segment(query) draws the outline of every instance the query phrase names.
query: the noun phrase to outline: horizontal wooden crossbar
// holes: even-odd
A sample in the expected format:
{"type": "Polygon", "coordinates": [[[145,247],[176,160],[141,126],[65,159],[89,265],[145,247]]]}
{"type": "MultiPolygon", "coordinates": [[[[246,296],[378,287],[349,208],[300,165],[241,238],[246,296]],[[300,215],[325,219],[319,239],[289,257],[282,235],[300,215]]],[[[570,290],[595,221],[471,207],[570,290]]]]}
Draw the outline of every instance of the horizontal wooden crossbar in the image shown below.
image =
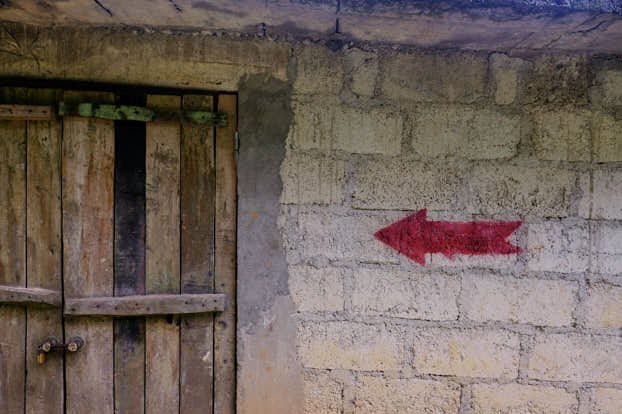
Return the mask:
{"type": "Polygon", "coordinates": [[[101,104],[88,102],[73,104],[60,101],[57,109],[50,105],[26,105],[0,104],[0,120],[13,120],[46,121],[52,120],[59,116],[74,116],[98,118],[112,120],[126,120],[143,122],[174,121],[221,127],[227,126],[227,113],[198,110],[169,110],[126,105],[101,104]]]}
{"type": "Polygon", "coordinates": [[[44,306],[61,307],[61,296],[60,292],[51,290],[36,288],[28,288],[9,286],[0,286],[0,304],[26,305],[37,306],[44,306]]]}
{"type": "Polygon", "coordinates": [[[181,314],[193,314],[224,311],[226,299],[225,294],[158,294],[156,295],[139,295],[115,297],[74,298],[66,299],[64,313],[68,316],[139,316],[181,314]]]}
{"type": "Polygon", "coordinates": [[[26,105],[0,104],[0,120],[21,120],[44,121],[48,121],[55,118],[56,114],[53,106],[49,105],[26,105]]]}
{"type": "Polygon", "coordinates": [[[137,106],[123,105],[103,104],[86,102],[75,104],[60,102],[58,108],[58,116],[69,116],[92,117],[113,120],[128,120],[145,122],[162,121],[183,121],[198,124],[221,126],[226,126],[227,122],[227,118],[226,114],[199,110],[166,110],[158,108],[150,108],[137,106]]]}

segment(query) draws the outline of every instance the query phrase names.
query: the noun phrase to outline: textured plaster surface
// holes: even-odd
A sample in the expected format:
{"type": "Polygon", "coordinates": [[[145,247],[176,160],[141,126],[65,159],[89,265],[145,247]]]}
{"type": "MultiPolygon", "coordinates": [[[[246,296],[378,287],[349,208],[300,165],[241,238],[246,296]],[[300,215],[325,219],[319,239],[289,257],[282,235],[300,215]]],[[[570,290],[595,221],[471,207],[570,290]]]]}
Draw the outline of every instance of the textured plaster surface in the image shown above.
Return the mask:
{"type": "Polygon", "coordinates": [[[290,106],[291,86],[285,82],[267,76],[253,75],[244,78],[240,84],[239,107],[240,118],[239,131],[241,137],[238,164],[238,316],[238,333],[239,337],[238,364],[239,413],[278,412],[299,412],[302,401],[302,368],[296,357],[295,348],[296,328],[289,316],[294,310],[294,305],[288,291],[288,271],[280,231],[278,227],[279,199],[282,192],[282,183],[279,175],[275,173],[282,163],[285,155],[285,141],[292,116],[290,106]]]}

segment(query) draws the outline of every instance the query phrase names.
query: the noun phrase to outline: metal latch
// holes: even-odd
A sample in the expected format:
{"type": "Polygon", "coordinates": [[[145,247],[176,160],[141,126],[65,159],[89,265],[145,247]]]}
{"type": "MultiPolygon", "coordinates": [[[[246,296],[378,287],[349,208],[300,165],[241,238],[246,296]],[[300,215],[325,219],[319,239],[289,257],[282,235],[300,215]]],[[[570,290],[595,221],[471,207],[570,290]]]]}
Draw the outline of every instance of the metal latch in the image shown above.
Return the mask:
{"type": "Polygon", "coordinates": [[[38,354],[37,355],[37,360],[38,364],[44,364],[46,360],[46,354],[58,351],[74,353],[81,349],[84,345],[84,340],[78,336],[70,338],[69,342],[65,344],[61,341],[54,337],[50,337],[44,342],[37,347],[38,354]]]}

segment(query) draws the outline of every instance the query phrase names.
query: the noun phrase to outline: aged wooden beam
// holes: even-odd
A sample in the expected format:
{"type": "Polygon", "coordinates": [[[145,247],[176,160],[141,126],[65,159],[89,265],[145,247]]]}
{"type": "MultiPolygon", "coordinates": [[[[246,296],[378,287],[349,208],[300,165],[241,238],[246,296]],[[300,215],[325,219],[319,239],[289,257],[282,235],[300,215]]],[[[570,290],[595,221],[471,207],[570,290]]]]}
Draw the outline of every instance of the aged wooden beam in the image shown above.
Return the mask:
{"type": "MultiPolygon", "coordinates": [[[[182,130],[180,158],[180,211],[181,293],[214,293],[214,239],[215,208],[214,129],[198,125],[187,125],[182,130]]],[[[206,413],[213,413],[214,354],[213,347],[214,314],[201,314],[184,316],[181,320],[180,331],[180,405],[179,414],[191,414],[196,412],[196,407],[202,407],[206,413]]],[[[184,95],[182,102],[183,107],[200,108],[209,111],[213,109],[213,97],[202,95],[184,95]]]]}
{"type": "MultiPolygon", "coordinates": [[[[229,114],[230,123],[227,127],[216,129],[215,143],[216,147],[215,156],[216,182],[215,207],[215,283],[216,291],[224,293],[235,303],[237,287],[236,282],[236,263],[237,193],[236,156],[237,96],[230,94],[220,94],[218,98],[218,110],[229,114]]],[[[236,371],[235,367],[236,353],[236,308],[232,306],[225,311],[215,316],[214,329],[214,359],[215,363],[214,396],[214,412],[221,414],[232,414],[236,412],[236,371]]]]}
{"type": "Polygon", "coordinates": [[[158,108],[152,108],[128,105],[120,105],[104,104],[85,102],[75,104],[71,104],[66,102],[60,102],[58,106],[58,116],[69,116],[90,117],[114,120],[122,120],[148,122],[167,121],[177,121],[186,122],[204,125],[226,126],[227,122],[227,118],[225,113],[214,112],[199,110],[178,110],[158,108]]]}
{"type": "MultiPolygon", "coordinates": [[[[181,293],[180,286],[180,228],[181,224],[179,212],[180,150],[181,125],[177,122],[146,124],[146,232],[145,236],[146,248],[146,290],[147,294],[168,295],[181,293]]],[[[170,322],[170,318],[164,317],[147,319],[146,327],[145,370],[145,413],[179,413],[179,375],[180,337],[179,324],[170,322]]],[[[168,95],[147,95],[147,105],[172,111],[181,109],[181,97],[168,95]]]]}
{"type": "Polygon", "coordinates": [[[0,120],[18,120],[41,121],[49,121],[56,118],[54,107],[50,105],[26,105],[4,104],[0,104],[0,120]]]}
{"type": "MultiPolygon", "coordinates": [[[[113,245],[114,235],[114,122],[108,120],[70,117],[63,120],[62,149],[62,214],[64,294],[68,297],[97,297],[113,295],[114,289],[113,245]]],[[[114,413],[114,340],[113,321],[108,318],[73,318],[65,321],[64,330],[65,337],[80,336],[88,340],[88,345],[65,360],[65,409],[67,413],[114,413]]],[[[64,100],[71,102],[96,101],[114,103],[114,95],[110,93],[81,91],[64,91],[64,100]]]]}
{"type": "MultiPolygon", "coordinates": [[[[26,121],[2,121],[0,125],[0,152],[2,159],[0,163],[0,270],[0,285],[26,287],[26,170],[25,166],[26,156],[26,121]]],[[[25,394],[26,378],[24,366],[26,331],[26,312],[23,307],[9,306],[0,306],[0,332],[2,332],[2,349],[0,353],[1,379],[0,394],[0,413],[25,413],[25,394]],[[3,380],[10,377],[10,381],[3,380]]]]}
{"type": "Polygon", "coordinates": [[[28,288],[9,286],[0,286],[0,304],[35,305],[42,306],[61,307],[61,296],[60,292],[52,290],[37,288],[28,288]]]}
{"type": "Polygon", "coordinates": [[[66,300],[64,314],[68,316],[138,316],[184,314],[194,314],[210,312],[222,312],[225,308],[226,295],[222,294],[154,294],[152,295],[138,295],[118,297],[71,298],[66,300]]]}
{"type": "MultiPolygon", "coordinates": [[[[27,274],[26,287],[62,292],[62,247],[61,174],[62,126],[59,119],[55,118],[49,121],[33,120],[27,122],[26,203],[26,224],[27,244],[26,267],[27,274]]],[[[50,414],[64,414],[64,358],[48,358],[43,366],[31,354],[42,342],[42,335],[63,336],[62,308],[59,293],[57,307],[29,306],[26,313],[26,355],[25,414],[45,413],[50,414]]],[[[40,89],[28,91],[29,98],[36,102],[49,103],[55,102],[60,91],[52,89],[40,89]]]]}

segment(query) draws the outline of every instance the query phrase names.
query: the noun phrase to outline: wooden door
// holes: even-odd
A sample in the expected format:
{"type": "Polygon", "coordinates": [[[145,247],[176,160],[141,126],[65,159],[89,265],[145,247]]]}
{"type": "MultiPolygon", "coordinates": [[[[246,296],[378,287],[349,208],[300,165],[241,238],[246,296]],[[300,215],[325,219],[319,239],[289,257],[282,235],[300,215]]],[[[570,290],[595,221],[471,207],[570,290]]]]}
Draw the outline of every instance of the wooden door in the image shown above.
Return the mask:
{"type": "Polygon", "coordinates": [[[0,167],[0,332],[6,332],[0,343],[0,413],[227,413],[235,411],[235,224],[236,202],[235,152],[236,97],[232,95],[153,95],[74,91],[40,91],[7,89],[2,96],[4,103],[113,103],[161,109],[173,113],[185,110],[217,110],[228,115],[227,127],[213,127],[175,120],[158,122],[118,121],[96,117],[66,116],[61,119],[0,121],[0,150],[4,159],[0,167]],[[47,353],[44,364],[37,363],[38,346],[52,336],[67,344],[80,337],[84,344],[77,352],[61,351],[47,353]]]}

